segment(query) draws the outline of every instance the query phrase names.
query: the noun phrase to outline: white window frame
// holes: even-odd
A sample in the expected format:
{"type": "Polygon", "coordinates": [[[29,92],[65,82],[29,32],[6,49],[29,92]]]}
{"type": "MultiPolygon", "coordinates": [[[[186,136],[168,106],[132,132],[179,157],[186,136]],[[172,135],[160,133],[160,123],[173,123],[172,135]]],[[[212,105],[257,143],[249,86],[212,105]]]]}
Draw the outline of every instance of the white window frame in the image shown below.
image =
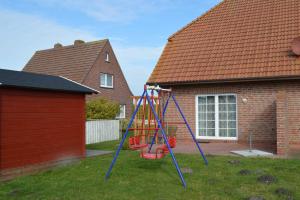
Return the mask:
{"type": "Polygon", "coordinates": [[[118,114],[116,118],[118,119],[122,119],[126,118],[126,106],[127,105],[124,104],[120,105],[120,109],[121,111],[121,107],[122,105],[124,109],[124,113],[123,116],[120,115],[121,113],[118,114]]]}
{"type": "Polygon", "coordinates": [[[114,86],[114,76],[112,74],[104,73],[100,73],[100,87],[107,88],[113,88],[114,86]],[[110,86],[107,85],[107,77],[108,75],[112,76],[112,85],[110,86]],[[105,84],[106,85],[102,85],[101,80],[101,75],[105,75],[105,82],[104,80],[105,84]]]}
{"type": "Polygon", "coordinates": [[[214,94],[196,95],[195,98],[195,103],[196,123],[196,138],[199,139],[219,140],[238,140],[238,102],[237,95],[233,93],[225,93],[223,94],[214,94]],[[235,96],[236,102],[236,137],[220,137],[219,134],[219,107],[218,96],[222,96],[223,95],[230,95],[235,96]],[[206,97],[208,96],[214,96],[215,100],[215,136],[200,136],[199,134],[199,130],[198,111],[198,97],[206,97]]]}
{"type": "Polygon", "coordinates": [[[105,56],[105,60],[106,62],[110,62],[110,56],[108,52],[106,52],[105,56]]]}

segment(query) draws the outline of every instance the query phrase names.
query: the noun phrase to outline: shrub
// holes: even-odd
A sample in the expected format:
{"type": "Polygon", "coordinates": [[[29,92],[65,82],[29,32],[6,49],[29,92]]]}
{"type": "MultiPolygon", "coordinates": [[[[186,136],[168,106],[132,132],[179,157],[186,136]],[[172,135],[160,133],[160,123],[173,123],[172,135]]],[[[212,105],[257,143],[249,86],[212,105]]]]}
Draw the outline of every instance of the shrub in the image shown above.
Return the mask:
{"type": "Polygon", "coordinates": [[[119,113],[120,109],[120,108],[119,104],[105,99],[95,99],[97,100],[92,100],[86,103],[86,118],[89,119],[115,119],[116,115],[119,113]]]}
{"type": "Polygon", "coordinates": [[[122,132],[125,132],[127,127],[128,127],[129,121],[128,119],[121,119],[120,122],[120,127],[122,132]]]}

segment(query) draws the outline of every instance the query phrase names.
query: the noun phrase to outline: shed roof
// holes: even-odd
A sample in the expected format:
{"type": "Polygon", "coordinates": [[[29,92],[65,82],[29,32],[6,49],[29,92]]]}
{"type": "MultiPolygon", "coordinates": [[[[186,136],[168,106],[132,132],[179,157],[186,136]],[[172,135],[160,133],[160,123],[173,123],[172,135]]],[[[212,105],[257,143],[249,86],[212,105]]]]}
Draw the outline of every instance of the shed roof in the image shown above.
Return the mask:
{"type": "Polygon", "coordinates": [[[171,36],[156,66],[148,80],[148,83],[176,83],[180,84],[184,83],[205,82],[221,82],[237,80],[246,80],[251,79],[255,80],[266,79],[271,79],[291,77],[300,77],[300,58],[291,53],[291,44],[293,39],[300,36],[300,0],[225,0],[171,36]]]}
{"type": "Polygon", "coordinates": [[[63,77],[48,75],[39,74],[20,71],[16,71],[4,69],[0,69],[0,87],[16,87],[32,89],[50,90],[61,91],[66,91],[71,92],[91,94],[93,93],[97,93],[99,92],[95,90],[83,85],[76,82],[63,77]]]}

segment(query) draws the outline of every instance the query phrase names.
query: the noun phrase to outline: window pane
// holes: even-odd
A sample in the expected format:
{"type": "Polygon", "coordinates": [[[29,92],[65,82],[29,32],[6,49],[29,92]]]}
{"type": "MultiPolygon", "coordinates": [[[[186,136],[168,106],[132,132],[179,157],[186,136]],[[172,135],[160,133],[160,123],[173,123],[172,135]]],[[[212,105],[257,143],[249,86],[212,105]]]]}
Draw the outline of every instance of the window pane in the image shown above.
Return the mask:
{"type": "Polygon", "coordinates": [[[226,96],[219,96],[219,103],[226,103],[226,96]]]}
{"type": "Polygon", "coordinates": [[[228,104],[228,111],[236,111],[236,104],[228,104]]]}
{"type": "Polygon", "coordinates": [[[207,113],[207,120],[215,120],[215,113],[207,113]]]}
{"type": "Polygon", "coordinates": [[[233,95],[229,95],[227,99],[228,99],[228,103],[236,103],[236,97],[233,95]]]}
{"type": "Polygon", "coordinates": [[[120,116],[121,118],[125,118],[125,105],[121,105],[120,108],[120,116]]]}
{"type": "Polygon", "coordinates": [[[225,112],[219,112],[219,120],[227,120],[227,113],[225,112]]]}
{"type": "Polygon", "coordinates": [[[227,135],[227,129],[219,129],[219,136],[222,137],[226,137],[227,135]]]}
{"type": "Polygon", "coordinates": [[[109,62],[110,58],[109,60],[109,54],[107,52],[106,55],[105,61],[109,62]]]}
{"type": "Polygon", "coordinates": [[[200,112],[199,111],[198,116],[199,120],[206,120],[206,113],[200,112]]]}
{"type": "Polygon", "coordinates": [[[199,105],[199,112],[206,112],[206,105],[205,104],[203,105],[199,105]]]}
{"type": "Polygon", "coordinates": [[[113,79],[112,81],[113,78],[112,77],[114,76],[110,75],[107,74],[107,86],[112,87],[113,85],[112,86],[113,79]]]}
{"type": "Polygon", "coordinates": [[[236,121],[229,121],[228,124],[229,127],[227,128],[236,128],[236,121]]]}
{"type": "Polygon", "coordinates": [[[207,103],[210,104],[214,104],[215,103],[215,99],[214,96],[208,96],[207,99],[207,103]]]}
{"type": "Polygon", "coordinates": [[[201,104],[206,104],[206,97],[198,97],[198,103],[201,104]]]}
{"type": "Polygon", "coordinates": [[[199,128],[201,129],[205,129],[206,127],[206,121],[199,121],[199,128]]]}
{"type": "Polygon", "coordinates": [[[228,115],[228,119],[231,120],[236,120],[236,112],[229,112],[228,115]]]}
{"type": "Polygon", "coordinates": [[[215,128],[215,121],[207,121],[207,128],[215,128]]]}
{"type": "Polygon", "coordinates": [[[207,129],[207,136],[215,136],[215,129],[207,129]]]}
{"type": "Polygon", "coordinates": [[[228,136],[231,137],[236,137],[236,129],[229,129],[228,132],[228,136]]]}
{"type": "Polygon", "coordinates": [[[215,108],[215,105],[207,105],[207,111],[210,112],[214,112],[215,108]]]}
{"type": "Polygon", "coordinates": [[[227,111],[227,104],[219,104],[219,111],[227,111]]]}
{"type": "Polygon", "coordinates": [[[219,128],[227,128],[227,121],[219,121],[219,128]]]}
{"type": "Polygon", "coordinates": [[[105,79],[106,75],[105,74],[101,74],[100,77],[100,82],[101,86],[105,86],[106,84],[105,83],[105,79]]]}
{"type": "Polygon", "coordinates": [[[206,130],[204,129],[199,129],[199,135],[202,136],[206,136],[206,130]]]}

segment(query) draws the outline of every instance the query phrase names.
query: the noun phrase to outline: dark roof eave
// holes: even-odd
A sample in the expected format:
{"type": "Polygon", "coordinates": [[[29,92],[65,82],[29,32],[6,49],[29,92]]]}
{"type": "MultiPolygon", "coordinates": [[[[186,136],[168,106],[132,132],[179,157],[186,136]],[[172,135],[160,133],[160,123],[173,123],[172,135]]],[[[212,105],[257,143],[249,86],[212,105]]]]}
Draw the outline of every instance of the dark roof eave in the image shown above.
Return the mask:
{"type": "Polygon", "coordinates": [[[224,83],[230,83],[247,82],[251,82],[268,81],[287,80],[293,80],[300,79],[300,75],[296,75],[294,76],[289,76],[263,77],[256,77],[244,78],[228,79],[224,79],[216,80],[218,79],[212,80],[204,80],[186,81],[182,81],[164,82],[147,82],[146,84],[152,85],[156,84],[165,85],[184,85],[201,84],[205,84],[224,83]]]}
{"type": "Polygon", "coordinates": [[[26,89],[30,90],[45,91],[50,91],[65,92],[72,93],[85,94],[90,95],[94,94],[98,94],[98,93],[94,91],[92,92],[86,91],[70,90],[59,89],[45,88],[32,87],[24,86],[18,86],[1,84],[0,82],[0,88],[13,88],[26,89]]]}

